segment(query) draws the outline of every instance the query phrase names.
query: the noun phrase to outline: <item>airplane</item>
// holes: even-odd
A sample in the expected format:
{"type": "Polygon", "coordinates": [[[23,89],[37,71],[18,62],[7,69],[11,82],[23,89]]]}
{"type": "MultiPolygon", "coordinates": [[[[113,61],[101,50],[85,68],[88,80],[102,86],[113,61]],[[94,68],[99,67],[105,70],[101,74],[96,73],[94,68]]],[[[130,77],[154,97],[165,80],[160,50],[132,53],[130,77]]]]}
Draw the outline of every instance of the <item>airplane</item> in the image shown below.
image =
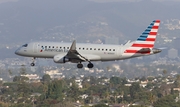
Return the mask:
{"type": "Polygon", "coordinates": [[[71,43],[51,42],[31,42],[27,44],[27,43],[18,48],[15,52],[15,54],[26,57],[32,57],[32,61],[31,66],[35,66],[34,62],[36,58],[51,58],[53,59],[55,63],[64,63],[68,62],[77,63],[77,68],[83,68],[83,66],[82,62],[88,62],[87,67],[89,68],[93,68],[94,66],[92,62],[93,61],[111,61],[122,60],[137,57],[146,56],[156,54],[161,52],[161,49],[154,48],[154,44],[156,39],[157,34],[160,23],[160,20],[154,20],[138,38],[137,40],[133,41],[134,42],[128,41],[127,43],[119,45],[99,44],[78,43],[76,45],[76,40],[75,40],[71,43]]]}

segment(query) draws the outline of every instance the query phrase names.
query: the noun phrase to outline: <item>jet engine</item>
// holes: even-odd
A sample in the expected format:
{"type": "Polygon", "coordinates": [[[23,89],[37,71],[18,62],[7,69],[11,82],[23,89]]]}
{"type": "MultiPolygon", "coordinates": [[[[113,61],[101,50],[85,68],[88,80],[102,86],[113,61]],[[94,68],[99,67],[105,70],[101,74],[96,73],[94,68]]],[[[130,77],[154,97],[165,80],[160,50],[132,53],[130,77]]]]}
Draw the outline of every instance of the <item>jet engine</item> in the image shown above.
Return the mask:
{"type": "Polygon", "coordinates": [[[55,55],[53,59],[55,63],[65,63],[69,61],[69,59],[61,55],[55,55]]]}

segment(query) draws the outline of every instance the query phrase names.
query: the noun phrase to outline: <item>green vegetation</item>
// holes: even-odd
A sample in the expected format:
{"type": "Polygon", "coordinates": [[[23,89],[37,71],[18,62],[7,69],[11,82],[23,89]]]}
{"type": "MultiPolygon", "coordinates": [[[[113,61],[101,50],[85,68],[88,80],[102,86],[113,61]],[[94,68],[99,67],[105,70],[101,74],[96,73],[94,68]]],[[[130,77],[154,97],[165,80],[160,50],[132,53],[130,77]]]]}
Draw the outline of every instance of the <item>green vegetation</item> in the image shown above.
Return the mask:
{"type": "Polygon", "coordinates": [[[163,80],[172,79],[174,78],[168,78],[165,74],[164,77],[150,77],[146,78],[144,77],[140,78],[136,78],[136,82],[128,82],[126,78],[115,77],[111,77],[109,80],[105,77],[99,78],[91,77],[93,76],[82,78],[82,88],[79,88],[75,77],[68,79],[52,80],[49,75],[44,75],[41,82],[31,83],[28,80],[28,78],[21,76],[14,76],[13,82],[1,83],[1,92],[0,107],[20,107],[18,106],[27,107],[57,107],[61,106],[66,107],[72,107],[75,105],[82,105],[82,107],[91,107],[90,104],[94,107],[108,107],[115,104],[125,104],[123,105],[132,104],[130,107],[147,107],[151,105],[155,107],[179,107],[180,103],[179,92],[172,89],[177,88],[180,86],[179,80],[180,76],[179,75],[172,81],[176,81],[172,84],[168,84],[163,80]],[[142,81],[147,81],[147,85],[145,87],[141,87],[142,81]],[[153,80],[158,80],[156,82],[153,80]]]}

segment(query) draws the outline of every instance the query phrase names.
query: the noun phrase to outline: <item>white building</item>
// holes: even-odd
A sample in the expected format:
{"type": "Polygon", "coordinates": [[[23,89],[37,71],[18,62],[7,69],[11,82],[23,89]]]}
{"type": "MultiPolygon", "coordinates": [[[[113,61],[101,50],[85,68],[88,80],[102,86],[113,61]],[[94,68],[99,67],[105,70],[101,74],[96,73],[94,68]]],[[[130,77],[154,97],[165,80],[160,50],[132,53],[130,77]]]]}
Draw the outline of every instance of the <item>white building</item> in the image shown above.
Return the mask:
{"type": "Polygon", "coordinates": [[[45,75],[46,74],[50,75],[51,79],[60,78],[65,78],[65,77],[61,72],[60,73],[58,69],[55,70],[45,71],[45,75]]]}
{"type": "Polygon", "coordinates": [[[24,75],[20,75],[28,78],[29,78],[29,81],[36,82],[40,82],[40,77],[36,74],[26,74],[24,75]]]}

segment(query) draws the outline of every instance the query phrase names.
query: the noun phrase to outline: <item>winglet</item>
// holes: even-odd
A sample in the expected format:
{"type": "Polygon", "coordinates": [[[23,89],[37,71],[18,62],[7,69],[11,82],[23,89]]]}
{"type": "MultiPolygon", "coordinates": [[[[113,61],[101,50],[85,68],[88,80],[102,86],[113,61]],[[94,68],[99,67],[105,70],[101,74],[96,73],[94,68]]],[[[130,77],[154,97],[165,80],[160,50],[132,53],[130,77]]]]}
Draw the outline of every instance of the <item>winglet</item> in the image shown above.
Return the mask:
{"type": "Polygon", "coordinates": [[[76,41],[75,39],[72,43],[71,48],[70,46],[70,51],[72,51],[76,50],[76,41]]]}

